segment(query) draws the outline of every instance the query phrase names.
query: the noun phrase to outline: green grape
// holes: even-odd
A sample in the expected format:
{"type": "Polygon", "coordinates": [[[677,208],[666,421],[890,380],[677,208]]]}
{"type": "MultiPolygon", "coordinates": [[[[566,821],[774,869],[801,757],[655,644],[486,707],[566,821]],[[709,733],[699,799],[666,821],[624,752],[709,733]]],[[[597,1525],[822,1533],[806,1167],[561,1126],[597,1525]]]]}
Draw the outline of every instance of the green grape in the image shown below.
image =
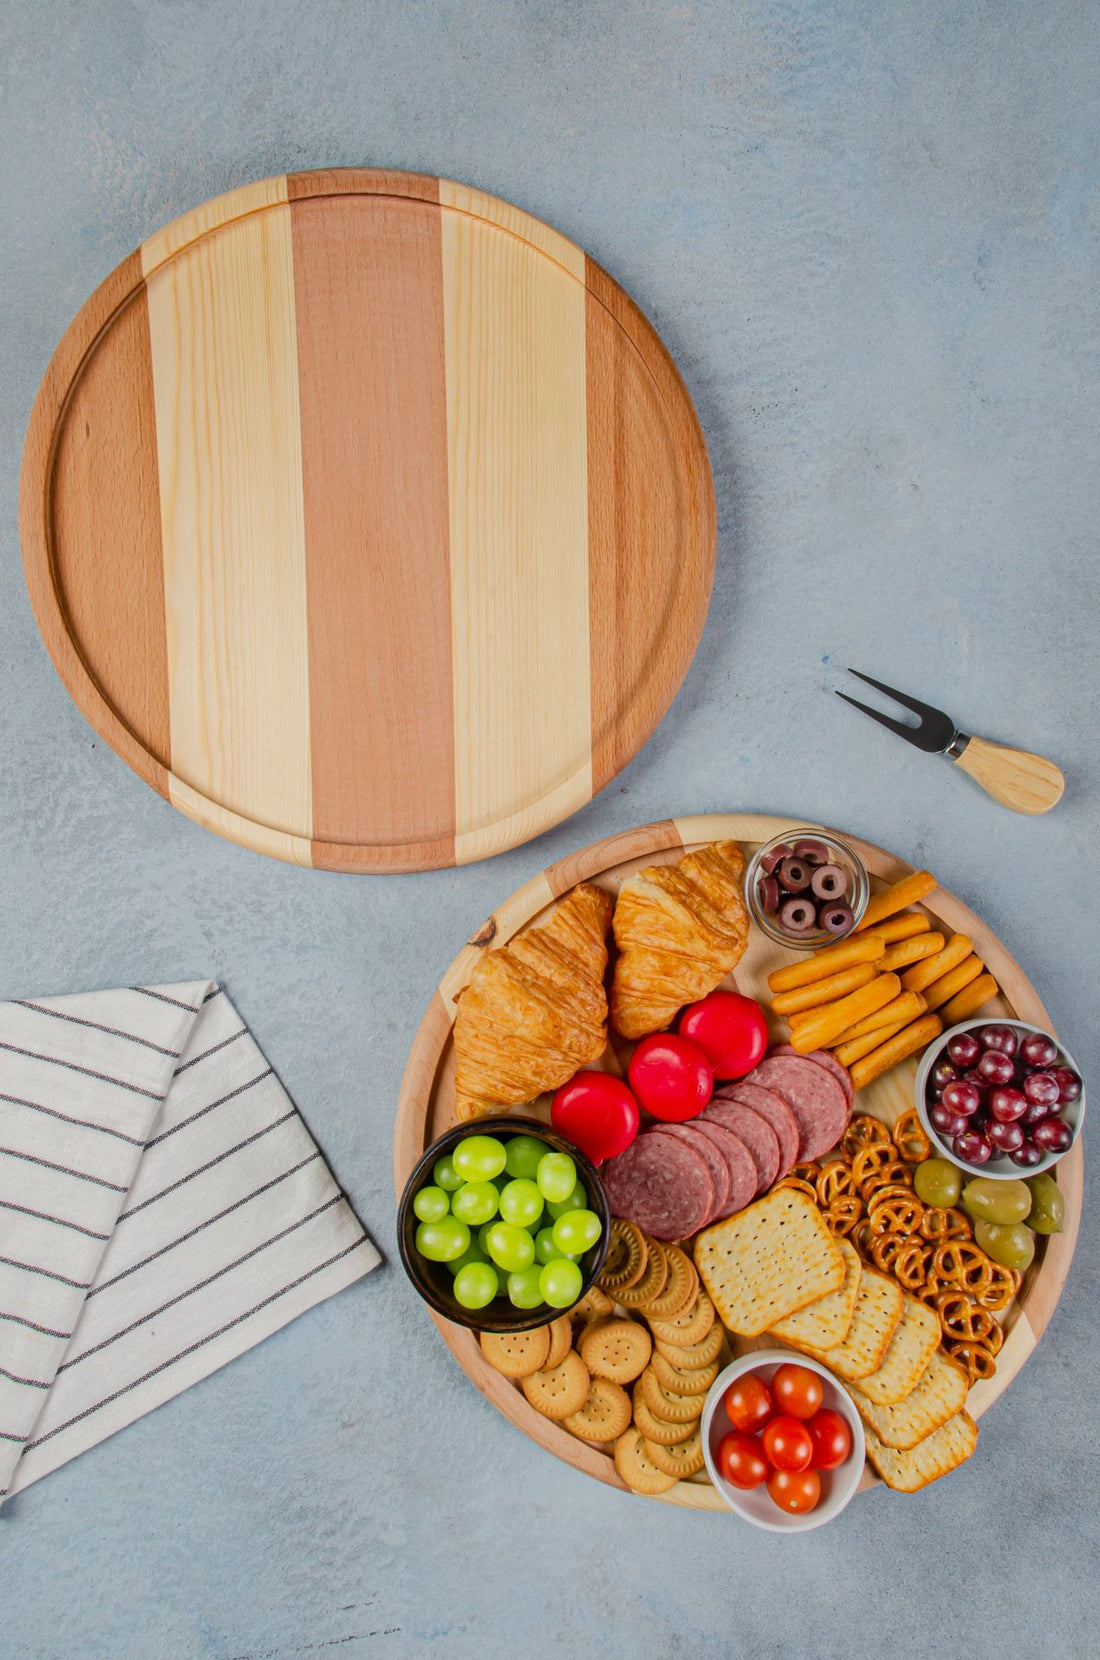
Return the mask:
{"type": "Polygon", "coordinates": [[[535,1254],[537,1262],[542,1265],[563,1257],[570,1257],[570,1253],[561,1250],[555,1242],[553,1226],[546,1226],[538,1232],[535,1238],[535,1254]]]}
{"type": "Polygon", "coordinates": [[[468,1226],[452,1216],[447,1216],[435,1222],[422,1221],[417,1229],[415,1238],[416,1248],[420,1255],[429,1261],[447,1263],[462,1255],[470,1245],[470,1234],[468,1226]]]}
{"type": "Polygon", "coordinates": [[[471,1263],[488,1262],[487,1252],[480,1245],[477,1240],[472,1239],[468,1248],[461,1256],[447,1263],[447,1267],[452,1276],[457,1274],[461,1269],[471,1263]]]}
{"type": "Polygon", "coordinates": [[[453,1152],[454,1167],[463,1181],[490,1181],[504,1170],[506,1154],[504,1145],[495,1137],[475,1134],[466,1137],[458,1143],[453,1152]]]}
{"type": "Polygon", "coordinates": [[[500,1196],[494,1184],[490,1181],[466,1182],[453,1196],[450,1206],[454,1215],[470,1226],[478,1226],[489,1222],[497,1213],[500,1196]]]}
{"type": "Polygon", "coordinates": [[[439,1186],[429,1185],[418,1191],[413,1200],[412,1210],[420,1221],[435,1222],[446,1216],[450,1208],[450,1200],[446,1191],[439,1186]]]}
{"type": "Polygon", "coordinates": [[[517,1226],[532,1229],[542,1215],[544,1200],[535,1182],[526,1178],[517,1178],[510,1181],[500,1195],[500,1213],[504,1220],[517,1226]]]}
{"type": "Polygon", "coordinates": [[[507,1294],[513,1306],[523,1309],[534,1309],[544,1302],[540,1284],[540,1278],[543,1265],[537,1262],[526,1269],[508,1274],[507,1283],[507,1294]]]}
{"type": "Polygon", "coordinates": [[[546,1152],[539,1161],[536,1178],[538,1187],[545,1200],[551,1203],[565,1200],[574,1190],[577,1184],[577,1174],[575,1162],[569,1155],[557,1152],[546,1152]]]}
{"type": "Polygon", "coordinates": [[[516,1135],[507,1143],[505,1169],[510,1178],[535,1179],[539,1163],[546,1151],[546,1144],[534,1137],[525,1135],[516,1135]]]}
{"type": "Polygon", "coordinates": [[[472,1262],[463,1267],[455,1277],[454,1286],[454,1295],[460,1306],[472,1310],[482,1309],[497,1296],[499,1289],[498,1276],[492,1266],[486,1263],[472,1262]]]}
{"type": "Polygon", "coordinates": [[[565,1212],[554,1223],[552,1233],[553,1241],[560,1254],[576,1258],[581,1255],[599,1241],[602,1229],[601,1218],[594,1212],[586,1208],[565,1212]]]}
{"type": "Polygon", "coordinates": [[[507,1273],[518,1272],[531,1266],[534,1260],[534,1240],[526,1230],[505,1222],[498,1222],[491,1225],[487,1238],[489,1254],[493,1262],[507,1273]]]}
{"type": "Polygon", "coordinates": [[[491,1220],[479,1227],[477,1234],[477,1243],[486,1260],[489,1258],[489,1254],[488,1237],[494,1222],[491,1220]]]}
{"type": "Polygon", "coordinates": [[[438,1159],[433,1168],[433,1177],[435,1184],[448,1193],[456,1191],[462,1184],[463,1179],[458,1173],[455,1168],[452,1156],[448,1154],[438,1159]]]}
{"type": "Polygon", "coordinates": [[[999,1225],[1010,1225],[1025,1221],[1029,1215],[1032,1203],[1031,1191],[1022,1179],[1006,1181],[977,1178],[968,1182],[962,1193],[961,1205],[972,1218],[999,1225]]]}
{"type": "Polygon", "coordinates": [[[578,1181],[568,1196],[560,1200],[548,1202],[546,1208],[547,1214],[555,1221],[564,1214],[572,1211],[585,1209],[589,1206],[588,1195],[582,1183],[578,1181]]]}
{"type": "Polygon", "coordinates": [[[955,1165],[943,1158],[929,1158],[919,1164],[914,1173],[914,1187],[917,1195],[925,1204],[941,1208],[950,1208],[958,1203],[963,1173],[955,1165]]]}
{"type": "Polygon", "coordinates": [[[579,1299],[583,1286],[583,1276],[577,1264],[565,1258],[558,1258],[542,1267],[539,1282],[543,1300],[553,1308],[568,1308],[579,1299]]]}
{"type": "Polygon", "coordinates": [[[1056,1234],[1062,1231],[1064,1223],[1064,1197],[1055,1180],[1049,1173],[1043,1173],[1029,1179],[1027,1183],[1032,1195],[1032,1207],[1027,1220],[1031,1229],[1042,1235],[1056,1234]]]}
{"type": "Polygon", "coordinates": [[[1022,1222],[999,1224],[980,1219],[975,1222],[974,1235],[976,1243],[996,1262],[1008,1268],[1023,1270],[1030,1266],[1035,1254],[1035,1239],[1029,1228],[1022,1222]]]}

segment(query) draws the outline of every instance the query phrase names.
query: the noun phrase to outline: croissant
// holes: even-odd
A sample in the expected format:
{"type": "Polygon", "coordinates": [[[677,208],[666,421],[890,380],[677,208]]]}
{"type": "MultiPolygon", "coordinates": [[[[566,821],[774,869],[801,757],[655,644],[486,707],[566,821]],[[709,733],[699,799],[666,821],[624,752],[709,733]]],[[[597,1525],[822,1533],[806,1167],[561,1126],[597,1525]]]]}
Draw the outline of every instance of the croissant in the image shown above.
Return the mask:
{"type": "Polygon", "coordinates": [[[526,928],[503,947],[485,953],[459,998],[454,1028],[456,1060],[457,1117],[468,1120],[529,1101],[569,1080],[577,1069],[600,1057],[606,1045],[607,1000],[604,984],[613,901],[592,884],[581,884],[560,902],[547,922],[526,928]]]}
{"type": "Polygon", "coordinates": [[[683,1005],[709,993],[742,957],[748,941],[748,919],[740,886],[745,862],[737,842],[724,840],[687,855],[674,866],[649,866],[622,884],[614,914],[614,937],[619,950],[610,995],[611,1022],[616,1030],[630,1040],[666,1028],[683,1005]]]}

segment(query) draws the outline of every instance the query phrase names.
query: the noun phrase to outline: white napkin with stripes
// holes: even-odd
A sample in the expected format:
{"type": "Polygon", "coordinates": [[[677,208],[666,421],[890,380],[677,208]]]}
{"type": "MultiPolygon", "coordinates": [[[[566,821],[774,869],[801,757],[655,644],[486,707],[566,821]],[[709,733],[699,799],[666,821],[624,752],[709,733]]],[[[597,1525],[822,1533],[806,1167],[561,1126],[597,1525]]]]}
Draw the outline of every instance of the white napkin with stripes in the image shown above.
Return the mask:
{"type": "Polygon", "coordinates": [[[156,1407],[377,1266],[380,1259],[289,1098],[225,994],[209,980],[0,1004],[0,1502],[156,1407]]]}

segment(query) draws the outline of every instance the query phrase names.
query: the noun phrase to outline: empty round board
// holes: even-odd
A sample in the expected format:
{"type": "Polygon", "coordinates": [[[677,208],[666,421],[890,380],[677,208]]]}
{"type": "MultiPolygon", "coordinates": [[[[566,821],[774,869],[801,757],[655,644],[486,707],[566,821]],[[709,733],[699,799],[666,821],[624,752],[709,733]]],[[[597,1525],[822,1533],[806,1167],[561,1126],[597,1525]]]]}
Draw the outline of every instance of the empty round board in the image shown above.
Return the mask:
{"type": "Polygon", "coordinates": [[[214,199],[151,237],[94,292],[61,340],[35,402],[24,454],[20,511],[26,577],[39,628],[70,695],[98,732],[148,783],[197,822],[247,847],[302,864],[353,871],[409,870],[469,862],[525,841],[579,809],[633,757],[662,717],[688,668],[706,616],[716,547],[713,483],[698,419],[671,358],[640,311],[608,275],[567,238],[506,202],[434,176],[340,169],[278,176],[214,199]]]}

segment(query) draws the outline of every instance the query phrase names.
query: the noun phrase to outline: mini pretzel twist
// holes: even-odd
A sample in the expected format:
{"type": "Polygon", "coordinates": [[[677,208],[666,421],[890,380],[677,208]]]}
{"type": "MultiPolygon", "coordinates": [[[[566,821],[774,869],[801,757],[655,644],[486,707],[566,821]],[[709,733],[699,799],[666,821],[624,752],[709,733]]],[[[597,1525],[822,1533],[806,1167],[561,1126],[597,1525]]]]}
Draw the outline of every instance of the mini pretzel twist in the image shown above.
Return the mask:
{"type": "Polygon", "coordinates": [[[998,1354],[1003,1346],[1005,1338],[1005,1332],[1003,1326],[995,1320],[987,1336],[979,1340],[986,1349],[994,1356],[998,1354]]]}
{"type": "Polygon", "coordinates": [[[984,1342],[989,1338],[996,1323],[990,1313],[977,1305],[964,1293],[957,1291],[942,1293],[936,1303],[944,1333],[957,1341],[984,1342]]]}
{"type": "Polygon", "coordinates": [[[910,1167],[897,1159],[886,1163],[857,1183],[859,1191],[867,1202],[875,1193],[885,1187],[900,1188],[906,1191],[912,1191],[913,1179],[910,1167]]]}
{"type": "Polygon", "coordinates": [[[796,1176],[791,1172],[776,1184],[777,1189],[792,1189],[803,1193],[816,1203],[817,1199],[816,1188],[813,1183],[796,1176]]]}
{"type": "Polygon", "coordinates": [[[997,1313],[1008,1307],[1017,1293],[1023,1277],[1019,1271],[991,1262],[990,1279],[989,1286],[982,1292],[976,1293],[976,1301],[984,1308],[997,1313]]]}
{"type": "Polygon", "coordinates": [[[981,1344],[965,1342],[949,1342],[944,1345],[948,1354],[966,1369],[970,1384],[992,1378],[996,1371],[996,1363],[989,1351],[981,1344]]]}
{"type": "Polygon", "coordinates": [[[849,1237],[853,1245],[863,1260],[868,1261],[873,1260],[873,1247],[876,1236],[873,1231],[869,1219],[865,1218],[859,1222],[849,1237]]]}
{"type": "Polygon", "coordinates": [[[931,1155],[932,1145],[915,1108],[911,1108],[899,1115],[893,1129],[893,1140],[903,1160],[911,1164],[919,1164],[931,1155]]]}
{"type": "Polygon", "coordinates": [[[928,1265],[931,1255],[931,1248],[915,1238],[909,1238],[898,1253],[893,1264],[893,1273],[899,1284],[906,1290],[912,1293],[919,1293],[925,1283],[928,1265]]]}
{"type": "Polygon", "coordinates": [[[852,1178],[856,1187],[860,1187],[870,1177],[896,1161],[896,1150],[887,1133],[885,1140],[877,1141],[864,1145],[857,1150],[852,1159],[852,1178]]]}
{"type": "Polygon", "coordinates": [[[870,1255],[875,1265],[884,1272],[892,1272],[898,1255],[908,1242],[907,1236],[900,1233],[887,1232],[879,1235],[873,1235],[870,1247],[870,1255]]]}
{"type": "Polygon", "coordinates": [[[919,1230],[925,1239],[936,1245],[952,1240],[970,1240],[972,1236],[972,1227],[970,1221],[962,1211],[956,1208],[928,1207],[921,1221],[919,1230]]]}
{"type": "Polygon", "coordinates": [[[863,1207],[861,1202],[856,1196],[849,1194],[838,1197],[824,1213],[824,1220],[834,1236],[848,1236],[863,1218],[863,1207]]]}
{"type": "Polygon", "coordinates": [[[933,1258],[932,1271],[948,1284],[977,1296],[988,1293],[992,1280],[992,1261],[979,1247],[966,1240],[949,1240],[936,1248],[933,1258]]]}
{"type": "Polygon", "coordinates": [[[889,1130],[880,1120],[868,1114],[864,1114],[852,1119],[844,1133],[841,1142],[841,1148],[848,1158],[853,1159],[860,1150],[867,1146],[878,1144],[888,1144],[891,1140],[889,1130]]]}
{"type": "Polygon", "coordinates": [[[821,1170],[820,1164],[816,1161],[805,1161],[794,1164],[788,1174],[801,1181],[814,1185],[817,1180],[821,1170]]]}
{"type": "Polygon", "coordinates": [[[816,1181],[816,1191],[819,1202],[823,1208],[828,1209],[838,1198],[852,1195],[853,1191],[852,1171],[844,1162],[838,1160],[827,1164],[820,1172],[816,1181]]]}
{"type": "Polygon", "coordinates": [[[893,1195],[881,1197],[870,1205],[869,1214],[872,1230],[877,1234],[892,1232],[910,1235],[917,1230],[924,1209],[920,1201],[910,1194],[903,1196],[893,1195]]]}

